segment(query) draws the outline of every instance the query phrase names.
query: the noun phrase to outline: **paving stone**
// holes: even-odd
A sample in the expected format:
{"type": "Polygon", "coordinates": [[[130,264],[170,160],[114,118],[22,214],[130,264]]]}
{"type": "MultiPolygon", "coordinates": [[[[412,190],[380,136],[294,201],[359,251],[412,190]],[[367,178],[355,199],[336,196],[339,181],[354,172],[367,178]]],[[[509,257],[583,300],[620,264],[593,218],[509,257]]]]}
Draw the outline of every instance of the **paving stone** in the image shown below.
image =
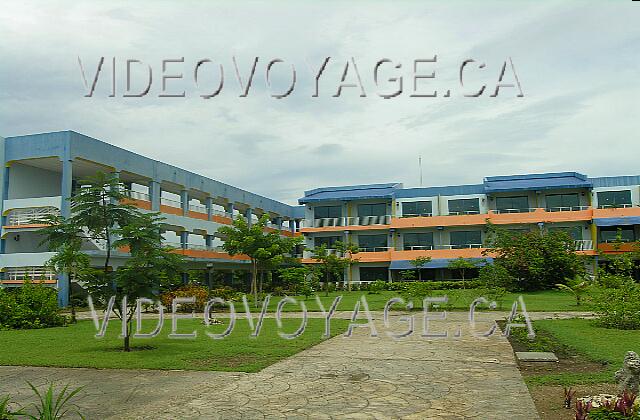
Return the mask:
{"type": "Polygon", "coordinates": [[[522,362],[558,362],[558,358],[554,353],[550,352],[515,352],[516,359],[522,362]]]}

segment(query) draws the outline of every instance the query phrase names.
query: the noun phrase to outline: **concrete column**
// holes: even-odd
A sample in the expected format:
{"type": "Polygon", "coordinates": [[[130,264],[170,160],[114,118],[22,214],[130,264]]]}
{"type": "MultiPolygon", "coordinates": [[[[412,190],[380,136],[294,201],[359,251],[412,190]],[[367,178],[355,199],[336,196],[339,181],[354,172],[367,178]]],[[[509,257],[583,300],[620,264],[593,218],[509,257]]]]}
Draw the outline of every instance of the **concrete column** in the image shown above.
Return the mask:
{"type": "Polygon", "coordinates": [[[160,211],[161,199],[161,187],[159,182],[155,180],[151,180],[148,185],[149,189],[149,194],[151,202],[151,211],[160,211]]]}
{"type": "Polygon", "coordinates": [[[72,159],[62,159],[62,169],[61,192],[61,215],[64,217],[70,217],[70,204],[69,200],[71,196],[72,192],[72,159]]]}
{"type": "Polygon", "coordinates": [[[294,234],[296,231],[296,227],[295,220],[291,219],[289,219],[289,228],[292,234],[294,234]]]}
{"type": "Polygon", "coordinates": [[[205,201],[205,205],[207,209],[207,216],[208,220],[212,220],[213,214],[213,198],[209,196],[210,197],[207,197],[205,201]]]}
{"type": "Polygon", "coordinates": [[[180,196],[181,198],[181,206],[183,211],[183,215],[187,217],[189,210],[189,197],[188,190],[181,190],[180,196]]]}
{"type": "Polygon", "coordinates": [[[205,234],[205,243],[207,248],[210,249],[212,246],[214,235],[211,235],[207,234],[206,236],[205,234]]]}
{"type": "Polygon", "coordinates": [[[225,211],[230,214],[233,219],[234,209],[234,204],[232,203],[228,203],[225,207],[225,211]]]}
{"type": "MultiPolygon", "coordinates": [[[[2,201],[0,201],[0,218],[2,226],[7,226],[6,217],[3,211],[3,202],[8,199],[9,183],[10,168],[8,162],[2,172],[2,188],[3,188],[1,197],[2,201]]],[[[1,238],[0,239],[0,254],[3,254],[5,251],[6,240],[1,238]]],[[[2,141],[2,149],[4,148],[4,144],[2,138],[0,138],[2,141]]]]}
{"type": "Polygon", "coordinates": [[[251,208],[248,208],[245,213],[245,217],[247,218],[247,222],[250,227],[252,224],[252,216],[253,212],[251,208]]]}
{"type": "Polygon", "coordinates": [[[180,238],[181,248],[183,249],[187,249],[188,247],[188,242],[189,232],[187,231],[181,231],[180,234],[180,238]]]}
{"type": "Polygon", "coordinates": [[[282,217],[276,217],[275,220],[275,222],[279,230],[282,230],[283,221],[282,217]]]}

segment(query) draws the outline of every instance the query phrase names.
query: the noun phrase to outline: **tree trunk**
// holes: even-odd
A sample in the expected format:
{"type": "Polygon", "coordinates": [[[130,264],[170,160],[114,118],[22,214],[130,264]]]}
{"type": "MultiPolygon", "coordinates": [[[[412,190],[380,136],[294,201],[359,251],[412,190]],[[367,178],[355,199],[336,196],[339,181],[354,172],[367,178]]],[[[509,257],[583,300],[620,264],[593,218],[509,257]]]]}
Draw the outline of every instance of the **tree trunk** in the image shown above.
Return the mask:
{"type": "Polygon", "coordinates": [[[252,279],[251,288],[254,298],[254,302],[256,307],[258,307],[258,302],[257,281],[257,261],[253,260],[255,261],[252,261],[252,279]]]}
{"type": "Polygon", "coordinates": [[[330,275],[329,271],[326,272],[325,283],[325,296],[329,296],[329,281],[330,275]]]}
{"type": "Polygon", "coordinates": [[[422,280],[421,275],[421,269],[419,268],[417,269],[418,273],[418,279],[421,283],[422,280]]]}
{"type": "Polygon", "coordinates": [[[130,324],[130,320],[127,320],[126,325],[126,333],[124,339],[124,350],[125,352],[129,352],[131,351],[130,344],[130,329],[131,331],[130,324]]]}

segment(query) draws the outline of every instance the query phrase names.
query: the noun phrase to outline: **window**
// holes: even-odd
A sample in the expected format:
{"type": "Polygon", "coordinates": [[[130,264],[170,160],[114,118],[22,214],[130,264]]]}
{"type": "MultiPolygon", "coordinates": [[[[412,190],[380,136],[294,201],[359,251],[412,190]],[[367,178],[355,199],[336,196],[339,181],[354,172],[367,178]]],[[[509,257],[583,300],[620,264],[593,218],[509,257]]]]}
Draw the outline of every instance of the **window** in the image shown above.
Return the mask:
{"type": "Polygon", "coordinates": [[[562,211],[579,210],[580,206],[579,197],[577,193],[573,194],[561,194],[547,195],[546,197],[547,211],[562,211]]]}
{"type": "Polygon", "coordinates": [[[416,202],[406,202],[402,203],[402,213],[403,217],[416,216],[432,216],[432,201],[418,201],[416,202]]]}
{"type": "Polygon", "coordinates": [[[508,213],[509,212],[524,212],[528,211],[529,205],[527,196],[519,196],[515,197],[496,197],[496,209],[502,212],[508,213]]]}
{"type": "Polygon", "coordinates": [[[631,242],[635,241],[635,236],[633,227],[629,226],[620,227],[613,226],[609,227],[600,227],[600,242],[615,242],[618,234],[618,229],[620,229],[621,239],[624,242],[631,242]]]}
{"type": "Polygon", "coordinates": [[[357,206],[358,217],[375,216],[384,216],[387,214],[386,205],[385,203],[379,203],[375,204],[361,204],[357,206]]]}
{"type": "Polygon", "coordinates": [[[388,269],[385,267],[360,267],[360,281],[372,282],[379,280],[388,281],[388,269]]]}
{"type": "Polygon", "coordinates": [[[631,190],[625,190],[623,191],[613,191],[601,192],[597,193],[598,200],[598,204],[600,208],[618,207],[628,207],[632,205],[631,198],[631,190]]]}
{"type": "Polygon", "coordinates": [[[452,215],[461,214],[479,214],[479,199],[475,198],[476,199],[461,199],[449,200],[448,203],[449,214],[454,214],[452,215]]]}
{"type": "Polygon", "coordinates": [[[314,240],[314,245],[315,247],[319,247],[323,245],[325,245],[327,249],[335,249],[335,244],[337,241],[341,241],[341,237],[339,236],[329,236],[327,237],[315,237],[314,240]]]}
{"type": "Polygon", "coordinates": [[[403,235],[404,250],[421,249],[433,249],[433,235],[432,231],[427,233],[407,233],[403,235]]]}
{"type": "Polygon", "coordinates": [[[583,238],[582,234],[583,230],[581,226],[573,226],[571,227],[553,227],[549,228],[550,233],[551,232],[556,231],[564,231],[568,233],[569,233],[573,240],[582,240],[583,238]]]}
{"type": "Polygon", "coordinates": [[[450,232],[450,242],[453,249],[466,248],[478,248],[482,246],[481,231],[457,231],[453,232],[450,232]]]}
{"type": "Polygon", "coordinates": [[[387,248],[387,234],[378,234],[376,235],[358,235],[358,242],[360,248],[371,252],[377,250],[381,251],[384,249],[377,249],[380,248],[387,248]]]}
{"type": "Polygon", "coordinates": [[[329,218],[338,218],[342,216],[342,210],[341,206],[319,206],[314,208],[314,219],[329,218]]]}

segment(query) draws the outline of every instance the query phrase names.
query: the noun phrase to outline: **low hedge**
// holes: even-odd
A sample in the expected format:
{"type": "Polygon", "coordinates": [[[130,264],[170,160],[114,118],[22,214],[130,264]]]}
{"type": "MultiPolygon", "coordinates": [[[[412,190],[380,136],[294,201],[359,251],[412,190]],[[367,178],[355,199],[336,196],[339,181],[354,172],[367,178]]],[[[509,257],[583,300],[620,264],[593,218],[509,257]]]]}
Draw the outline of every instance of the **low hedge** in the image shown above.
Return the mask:
{"type": "MultiPolygon", "coordinates": [[[[431,290],[439,290],[462,289],[476,289],[485,287],[484,282],[474,279],[475,280],[459,281],[428,281],[422,282],[426,285],[425,287],[431,290]]],[[[402,292],[407,290],[410,284],[416,282],[394,282],[386,284],[386,290],[402,292]]]]}

